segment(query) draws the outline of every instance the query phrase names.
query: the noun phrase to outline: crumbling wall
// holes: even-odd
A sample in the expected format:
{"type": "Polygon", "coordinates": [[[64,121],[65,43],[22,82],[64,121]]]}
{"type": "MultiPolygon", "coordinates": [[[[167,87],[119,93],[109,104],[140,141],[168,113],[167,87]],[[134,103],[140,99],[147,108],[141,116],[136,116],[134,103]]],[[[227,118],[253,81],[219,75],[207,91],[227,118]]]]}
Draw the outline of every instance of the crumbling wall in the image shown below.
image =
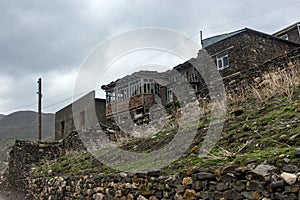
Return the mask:
{"type": "Polygon", "coordinates": [[[9,160],[8,168],[4,174],[6,184],[12,185],[18,188],[23,189],[27,188],[27,181],[26,179],[30,177],[30,171],[33,163],[36,163],[42,160],[52,160],[63,155],[68,151],[81,151],[86,150],[77,133],[78,132],[71,132],[65,139],[59,142],[40,142],[21,140],[17,140],[13,146],[10,152],[8,162],[9,160]]]}

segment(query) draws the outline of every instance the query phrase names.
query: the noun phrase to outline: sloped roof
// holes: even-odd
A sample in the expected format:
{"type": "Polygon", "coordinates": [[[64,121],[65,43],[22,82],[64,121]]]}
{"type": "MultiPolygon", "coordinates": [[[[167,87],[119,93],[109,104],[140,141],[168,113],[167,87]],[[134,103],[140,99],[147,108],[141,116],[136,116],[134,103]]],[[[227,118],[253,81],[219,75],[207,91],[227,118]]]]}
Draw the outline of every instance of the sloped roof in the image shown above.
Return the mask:
{"type": "Polygon", "coordinates": [[[265,33],[248,28],[245,28],[243,29],[229,33],[227,33],[220,35],[212,37],[202,40],[202,48],[205,48],[213,44],[217,43],[221,41],[237,35],[245,32],[252,33],[256,33],[254,34],[260,35],[264,37],[267,37],[272,38],[276,40],[280,40],[282,42],[291,44],[295,45],[299,45],[299,44],[292,41],[287,40],[277,37],[276,36],[265,33]]]}
{"type": "Polygon", "coordinates": [[[278,31],[271,35],[277,36],[282,34],[285,33],[293,28],[297,27],[298,24],[300,24],[300,22],[297,22],[293,24],[278,31]]]}
{"type": "Polygon", "coordinates": [[[202,40],[202,48],[204,48],[208,46],[223,40],[235,35],[236,35],[242,32],[246,31],[246,28],[232,32],[219,35],[207,38],[202,40]]]}
{"type": "Polygon", "coordinates": [[[101,88],[101,89],[106,90],[114,88],[117,84],[127,83],[133,80],[139,79],[142,78],[149,78],[158,79],[164,74],[156,71],[138,71],[126,76],[116,80],[117,81],[112,81],[112,82],[106,85],[102,85],[101,88]]]}

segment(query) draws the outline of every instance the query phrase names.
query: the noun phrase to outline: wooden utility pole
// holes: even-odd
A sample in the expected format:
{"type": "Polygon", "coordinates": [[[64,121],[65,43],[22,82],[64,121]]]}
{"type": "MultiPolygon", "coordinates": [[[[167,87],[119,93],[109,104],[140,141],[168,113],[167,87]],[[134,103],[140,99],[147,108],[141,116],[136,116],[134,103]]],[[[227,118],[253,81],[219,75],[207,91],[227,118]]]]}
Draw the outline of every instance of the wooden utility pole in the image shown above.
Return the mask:
{"type": "Polygon", "coordinates": [[[42,104],[41,106],[42,102],[42,80],[40,77],[38,80],[38,93],[37,91],[38,97],[38,140],[41,141],[42,139],[42,104]]]}
{"type": "Polygon", "coordinates": [[[203,47],[203,34],[202,36],[203,33],[201,29],[200,34],[200,42],[202,49],[203,47]]]}

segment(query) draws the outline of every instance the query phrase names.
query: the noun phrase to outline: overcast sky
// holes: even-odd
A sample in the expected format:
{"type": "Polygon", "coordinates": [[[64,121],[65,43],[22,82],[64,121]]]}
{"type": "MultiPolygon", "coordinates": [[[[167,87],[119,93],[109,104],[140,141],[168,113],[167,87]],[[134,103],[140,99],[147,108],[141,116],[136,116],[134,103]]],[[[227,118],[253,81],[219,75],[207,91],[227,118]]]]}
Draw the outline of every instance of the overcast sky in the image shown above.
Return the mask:
{"type": "MultiPolygon", "coordinates": [[[[75,80],[81,65],[92,50],[100,43],[111,36],[142,27],[158,27],[172,29],[188,36],[194,35],[193,39],[199,43],[199,35],[195,34],[203,29],[203,38],[236,30],[247,27],[268,33],[272,33],[282,28],[300,20],[299,10],[300,6],[300,0],[268,0],[264,1],[258,0],[245,1],[237,0],[229,0],[191,1],[187,0],[177,1],[171,0],[119,1],[111,0],[107,1],[95,0],[53,0],[49,1],[31,0],[1,0],[0,6],[0,113],[7,114],[19,110],[37,110],[37,81],[38,77],[43,77],[43,102],[44,112],[54,112],[70,103],[73,93],[75,80]]],[[[174,60],[170,59],[170,63],[163,63],[173,68],[174,60]]],[[[107,82],[112,81],[114,77],[110,80],[108,75],[107,82]]],[[[128,73],[123,69],[124,74],[128,73]]]]}

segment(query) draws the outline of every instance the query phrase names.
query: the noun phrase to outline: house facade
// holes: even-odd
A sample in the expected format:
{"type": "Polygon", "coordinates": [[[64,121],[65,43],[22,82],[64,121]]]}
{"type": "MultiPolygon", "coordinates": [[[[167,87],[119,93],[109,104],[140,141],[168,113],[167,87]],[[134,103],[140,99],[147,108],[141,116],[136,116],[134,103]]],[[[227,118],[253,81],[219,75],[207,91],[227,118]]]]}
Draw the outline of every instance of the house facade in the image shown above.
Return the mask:
{"type": "Polygon", "coordinates": [[[94,125],[99,123],[106,123],[106,114],[105,116],[106,104],[105,99],[95,99],[95,91],[92,91],[71,104],[63,108],[55,113],[55,140],[59,140],[65,137],[72,131],[80,129],[94,125]],[[95,113],[95,115],[92,114],[95,113]]]}
{"type": "Polygon", "coordinates": [[[267,61],[279,56],[287,53],[294,49],[298,48],[299,44],[257,31],[247,28],[227,34],[225,34],[205,39],[202,41],[203,47],[214,60],[215,60],[217,68],[219,69],[222,76],[225,77],[231,74],[238,72],[246,72],[253,68],[255,68],[267,61]]]}
{"type": "Polygon", "coordinates": [[[291,41],[300,44],[300,22],[296,22],[298,23],[295,23],[273,34],[273,36],[279,37],[279,38],[291,41]]]}
{"type": "Polygon", "coordinates": [[[291,51],[299,49],[300,45],[297,41],[295,29],[299,31],[299,23],[271,35],[247,28],[229,33],[219,35],[201,40],[203,50],[199,50],[198,58],[193,58],[181,64],[176,66],[171,70],[161,73],[150,71],[140,71],[124,77],[101,87],[106,93],[106,99],[95,99],[95,92],[89,93],[75,102],[56,112],[55,127],[55,140],[63,139],[70,131],[88,126],[97,124],[98,122],[112,125],[116,122],[121,123],[127,123],[128,119],[132,119],[135,124],[146,123],[150,121],[149,112],[154,113],[161,108],[171,105],[177,102],[176,89],[182,87],[182,82],[188,82],[190,87],[185,90],[189,93],[195,93],[199,99],[208,95],[207,87],[203,78],[193,65],[202,66],[203,69],[214,67],[219,71],[226,89],[231,89],[243,82],[251,81],[257,74],[266,69],[262,69],[262,65],[267,62],[272,62],[272,59],[282,56],[288,55],[291,51]],[[203,52],[204,50],[215,65],[208,65],[203,62],[203,52]],[[96,117],[91,117],[86,113],[92,113],[96,109],[96,117]],[[288,39],[279,37],[288,32],[288,39]]]}
{"type": "MultiPolygon", "coordinates": [[[[176,101],[176,96],[173,91],[175,86],[171,82],[175,83],[184,80],[188,82],[197,95],[204,96],[208,94],[205,82],[197,70],[193,67],[192,63],[200,63],[204,61],[199,56],[174,67],[173,69],[163,73],[151,72],[138,72],[118,80],[107,85],[103,85],[102,88],[106,93],[106,117],[115,121],[122,121],[122,113],[130,111],[130,116],[126,114],[124,119],[130,117],[135,120],[146,117],[150,109],[154,104],[165,106],[176,101]],[[159,82],[160,77],[168,77],[168,81],[159,82]],[[148,78],[149,74],[159,78],[148,78]],[[173,73],[175,71],[178,73],[173,73]]],[[[258,70],[259,66],[268,61],[281,55],[286,54],[294,49],[300,47],[297,43],[247,28],[240,30],[204,39],[201,43],[203,48],[211,57],[224,80],[225,87],[230,82],[230,77],[236,74],[242,79],[248,77],[248,72],[254,69],[258,70]]]]}
{"type": "Polygon", "coordinates": [[[162,85],[158,83],[158,78],[161,74],[157,72],[151,71],[140,71],[113,82],[107,85],[103,85],[101,88],[106,92],[106,117],[108,121],[126,122],[129,116],[135,121],[137,121],[141,118],[145,118],[145,114],[149,113],[149,109],[155,104],[162,104],[162,98],[161,94],[162,85]]]}

